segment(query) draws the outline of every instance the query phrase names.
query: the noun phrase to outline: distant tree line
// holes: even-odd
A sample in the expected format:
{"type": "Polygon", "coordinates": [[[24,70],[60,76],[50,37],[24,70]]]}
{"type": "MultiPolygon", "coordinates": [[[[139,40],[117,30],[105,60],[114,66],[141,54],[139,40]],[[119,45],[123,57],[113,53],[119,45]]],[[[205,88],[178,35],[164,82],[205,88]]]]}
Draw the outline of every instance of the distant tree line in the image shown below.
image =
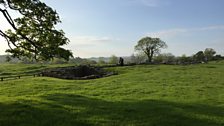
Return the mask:
{"type": "Polygon", "coordinates": [[[203,51],[199,51],[191,56],[181,55],[183,56],[175,57],[173,54],[169,53],[160,54],[160,50],[163,48],[167,48],[167,47],[166,43],[158,38],[145,37],[141,39],[140,39],[135,47],[135,49],[138,53],[136,55],[132,55],[131,57],[131,61],[129,62],[138,64],[142,63],[159,64],[187,64],[206,63],[210,61],[219,60],[220,60],[224,59],[221,55],[216,55],[216,51],[215,50],[211,48],[207,48],[203,51]]]}
{"type": "MultiPolygon", "coordinates": [[[[224,57],[215,53],[217,52],[213,49],[211,48],[207,48],[203,51],[199,51],[191,56],[187,56],[184,54],[181,56],[174,56],[174,55],[170,53],[166,53],[158,54],[154,56],[151,63],[154,64],[184,64],[182,65],[191,64],[206,63],[210,61],[213,61],[224,60],[224,57]]],[[[143,63],[147,63],[147,57],[142,54],[133,54],[131,57],[130,63],[140,64],[143,63]]]]}
{"type": "Polygon", "coordinates": [[[8,54],[9,55],[4,55],[0,56],[0,63],[15,63],[32,64],[68,64],[85,65],[91,64],[92,65],[96,64],[99,65],[114,65],[118,64],[119,60],[118,60],[119,58],[115,55],[110,56],[112,57],[107,57],[91,58],[70,57],[69,61],[62,58],[53,58],[52,60],[40,61],[33,60],[27,57],[15,58],[8,54]]]}
{"type": "MultiPolygon", "coordinates": [[[[5,56],[5,62],[33,64],[35,63],[52,64],[68,64],[66,63],[81,65],[89,64],[104,65],[119,65],[119,60],[122,59],[123,63],[126,64],[132,65],[137,64],[191,64],[206,63],[210,61],[214,61],[223,60],[224,58],[223,56],[216,54],[215,50],[211,48],[207,48],[203,51],[199,51],[191,56],[187,56],[184,54],[181,56],[174,56],[173,54],[169,53],[160,53],[161,48],[167,48],[167,47],[166,43],[158,38],[145,37],[141,39],[140,39],[135,47],[136,53],[128,57],[117,57],[116,55],[112,55],[109,57],[90,58],[70,57],[69,60],[59,57],[55,57],[51,60],[49,60],[38,62],[28,57],[22,57],[19,59],[12,58],[9,54],[5,56]]],[[[0,60],[2,63],[2,59],[0,56],[0,60]]]]}
{"type": "MultiPolygon", "coordinates": [[[[224,57],[220,55],[216,54],[215,50],[211,48],[207,48],[203,51],[199,51],[191,56],[187,56],[184,54],[181,56],[176,56],[170,53],[160,53],[153,56],[150,64],[180,64],[184,65],[191,64],[206,63],[210,61],[215,61],[224,60],[224,57]]],[[[119,59],[120,58],[115,55],[113,55],[109,57],[87,58],[83,58],[77,57],[72,58],[68,61],[62,58],[54,58],[53,60],[49,61],[37,62],[26,57],[22,57],[21,59],[12,58],[9,54],[4,56],[0,56],[0,63],[4,63],[8,62],[9,63],[15,63],[34,64],[38,63],[47,64],[65,64],[70,63],[68,64],[85,65],[89,65],[87,64],[96,65],[116,65],[119,63],[119,59]]],[[[130,56],[122,57],[124,59],[124,63],[128,65],[141,64],[148,64],[148,57],[143,53],[135,53],[130,56]]]]}

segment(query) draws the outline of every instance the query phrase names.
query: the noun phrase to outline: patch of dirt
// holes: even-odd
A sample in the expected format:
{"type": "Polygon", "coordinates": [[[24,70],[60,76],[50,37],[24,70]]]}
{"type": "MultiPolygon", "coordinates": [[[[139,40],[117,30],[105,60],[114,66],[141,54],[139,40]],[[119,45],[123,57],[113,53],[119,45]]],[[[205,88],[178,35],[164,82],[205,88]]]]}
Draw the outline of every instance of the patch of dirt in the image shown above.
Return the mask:
{"type": "Polygon", "coordinates": [[[117,74],[114,72],[105,71],[104,69],[98,67],[84,66],[77,66],[75,67],[67,67],[57,68],[47,69],[41,72],[42,76],[52,77],[64,79],[75,79],[80,80],[89,79],[93,79],[105,77],[117,74]]]}

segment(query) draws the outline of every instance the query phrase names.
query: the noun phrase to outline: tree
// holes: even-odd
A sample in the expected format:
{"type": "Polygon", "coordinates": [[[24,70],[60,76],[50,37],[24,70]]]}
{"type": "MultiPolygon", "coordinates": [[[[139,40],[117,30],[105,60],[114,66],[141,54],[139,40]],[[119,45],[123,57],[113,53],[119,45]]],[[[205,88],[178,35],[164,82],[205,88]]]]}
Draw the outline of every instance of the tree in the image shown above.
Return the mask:
{"type": "Polygon", "coordinates": [[[214,60],[213,59],[213,58],[216,53],[216,51],[214,49],[210,48],[206,48],[204,52],[205,59],[208,61],[214,60]]]}
{"type": "Polygon", "coordinates": [[[128,61],[128,64],[131,64],[136,63],[136,58],[134,54],[133,53],[130,57],[130,61],[128,61]]]}
{"type": "Polygon", "coordinates": [[[196,61],[198,63],[205,62],[205,56],[203,51],[200,51],[196,53],[193,57],[194,61],[196,61]]]}
{"type": "Polygon", "coordinates": [[[214,58],[214,60],[220,60],[224,59],[224,57],[223,57],[220,55],[215,55],[214,58]]]}
{"type": "Polygon", "coordinates": [[[143,53],[139,53],[135,54],[132,54],[130,58],[131,61],[129,62],[139,64],[144,63],[145,63],[145,62],[147,58],[143,53]]]}
{"type": "Polygon", "coordinates": [[[117,64],[118,62],[118,57],[114,55],[112,55],[109,60],[109,63],[112,64],[117,64]]]}
{"type": "Polygon", "coordinates": [[[99,57],[98,62],[100,64],[106,64],[105,59],[104,61],[104,57],[99,57]]]}
{"type": "Polygon", "coordinates": [[[185,55],[187,54],[183,54],[183,55],[177,58],[178,64],[191,64],[193,62],[192,57],[188,56],[185,55]]]}
{"type": "Polygon", "coordinates": [[[7,55],[5,61],[8,62],[12,61],[12,59],[10,55],[7,55]]]}
{"type": "Polygon", "coordinates": [[[164,54],[160,54],[154,57],[154,61],[158,63],[160,63],[171,64],[176,62],[176,59],[174,55],[170,53],[162,53],[164,54]]]}
{"type": "Polygon", "coordinates": [[[150,64],[152,61],[152,57],[153,59],[154,54],[159,53],[161,48],[165,48],[167,47],[166,43],[158,38],[145,37],[139,40],[137,45],[135,46],[135,50],[137,51],[141,51],[145,53],[147,55],[148,61],[150,64]]]}
{"type": "Polygon", "coordinates": [[[47,60],[55,58],[53,57],[62,58],[68,60],[72,55],[71,51],[65,49],[60,47],[69,43],[69,39],[65,37],[64,31],[60,30],[56,30],[55,27],[56,24],[61,22],[57,12],[47,5],[39,0],[0,0],[0,5],[4,5],[0,7],[0,11],[3,15],[12,28],[4,32],[0,29],[0,36],[4,37],[8,43],[9,48],[5,51],[11,53],[13,57],[24,57],[32,58],[36,60],[47,60]],[[8,14],[8,9],[18,11],[21,15],[17,18],[13,20],[9,13],[8,14]]]}

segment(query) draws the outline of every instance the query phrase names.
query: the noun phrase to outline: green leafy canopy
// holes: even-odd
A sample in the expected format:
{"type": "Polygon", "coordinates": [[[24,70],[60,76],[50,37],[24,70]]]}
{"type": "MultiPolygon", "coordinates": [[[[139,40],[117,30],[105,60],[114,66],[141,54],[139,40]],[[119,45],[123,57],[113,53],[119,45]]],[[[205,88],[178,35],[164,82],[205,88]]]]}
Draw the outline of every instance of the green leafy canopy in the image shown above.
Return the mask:
{"type": "Polygon", "coordinates": [[[61,22],[59,16],[56,11],[39,0],[0,0],[0,2],[3,6],[0,10],[12,28],[4,32],[0,30],[0,35],[4,37],[7,41],[10,48],[5,51],[11,53],[15,57],[21,57],[23,56],[37,60],[47,60],[55,58],[53,57],[63,58],[67,60],[72,56],[72,52],[61,47],[69,43],[69,39],[65,37],[65,33],[61,30],[57,30],[55,27],[56,24],[61,22]],[[21,15],[20,17],[13,20],[9,14],[7,9],[18,11],[21,15]]]}
{"type": "Polygon", "coordinates": [[[141,51],[143,52],[147,55],[148,59],[148,62],[152,62],[152,59],[154,55],[155,54],[159,52],[161,48],[167,48],[167,47],[166,43],[159,38],[143,37],[145,38],[140,39],[135,47],[136,52],[137,51],[141,51]]]}

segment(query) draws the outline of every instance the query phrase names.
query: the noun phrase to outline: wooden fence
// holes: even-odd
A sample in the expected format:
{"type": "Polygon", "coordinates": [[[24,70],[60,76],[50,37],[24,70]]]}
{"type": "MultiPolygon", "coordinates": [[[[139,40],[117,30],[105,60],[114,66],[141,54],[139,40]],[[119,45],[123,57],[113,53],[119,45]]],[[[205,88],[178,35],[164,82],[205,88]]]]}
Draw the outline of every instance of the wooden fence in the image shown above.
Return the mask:
{"type": "Polygon", "coordinates": [[[11,80],[19,79],[25,77],[39,77],[43,75],[39,73],[34,73],[36,74],[22,75],[18,75],[4,76],[0,76],[0,81],[11,80]]]}

